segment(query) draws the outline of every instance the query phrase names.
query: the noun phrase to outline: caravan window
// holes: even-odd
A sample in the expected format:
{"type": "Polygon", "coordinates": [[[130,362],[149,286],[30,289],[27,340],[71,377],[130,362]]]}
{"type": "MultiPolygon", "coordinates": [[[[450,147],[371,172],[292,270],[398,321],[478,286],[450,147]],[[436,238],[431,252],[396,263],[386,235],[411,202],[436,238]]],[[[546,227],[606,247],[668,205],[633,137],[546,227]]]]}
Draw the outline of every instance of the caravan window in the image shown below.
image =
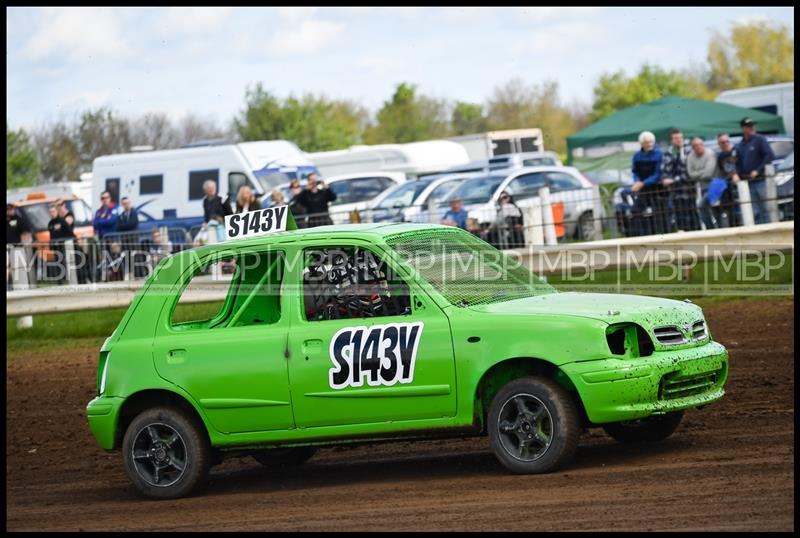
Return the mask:
{"type": "Polygon", "coordinates": [[[217,184],[218,194],[219,194],[219,169],[214,169],[212,170],[207,170],[193,171],[189,172],[189,200],[198,200],[204,198],[203,183],[207,180],[212,180],[217,184]]]}
{"type": "Polygon", "coordinates": [[[111,199],[116,205],[119,201],[119,194],[120,178],[107,178],[105,181],[105,190],[110,194],[111,199]]]}
{"type": "Polygon", "coordinates": [[[163,193],[163,175],[159,174],[160,175],[148,175],[140,176],[140,195],[161,194],[163,193]]]}

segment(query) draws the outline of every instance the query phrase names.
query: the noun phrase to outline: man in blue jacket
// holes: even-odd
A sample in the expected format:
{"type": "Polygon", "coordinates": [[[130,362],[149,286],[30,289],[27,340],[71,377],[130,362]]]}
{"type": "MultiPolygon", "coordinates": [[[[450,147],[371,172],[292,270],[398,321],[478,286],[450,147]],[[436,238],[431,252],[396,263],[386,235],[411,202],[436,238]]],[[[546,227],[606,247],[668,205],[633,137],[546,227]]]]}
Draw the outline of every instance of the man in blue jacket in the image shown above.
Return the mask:
{"type": "Polygon", "coordinates": [[[101,206],[96,212],[93,221],[93,225],[97,238],[101,239],[106,235],[115,231],[116,224],[118,216],[116,207],[108,191],[104,191],[101,195],[101,206]]]}
{"type": "Polygon", "coordinates": [[[741,179],[749,180],[749,184],[754,216],[755,224],[767,223],[769,219],[766,203],[767,196],[766,191],[765,166],[775,159],[774,153],[766,139],[763,135],[756,134],[755,123],[750,117],[744,117],[739,124],[742,128],[743,137],[736,148],[738,154],[736,164],[738,174],[741,179]]]}
{"type": "Polygon", "coordinates": [[[636,198],[632,208],[633,231],[634,235],[644,235],[665,233],[669,231],[669,200],[661,181],[662,165],[662,152],[655,142],[655,135],[647,130],[639,134],[639,141],[642,146],[641,150],[634,154],[632,161],[632,173],[634,182],[630,189],[636,198]]]}

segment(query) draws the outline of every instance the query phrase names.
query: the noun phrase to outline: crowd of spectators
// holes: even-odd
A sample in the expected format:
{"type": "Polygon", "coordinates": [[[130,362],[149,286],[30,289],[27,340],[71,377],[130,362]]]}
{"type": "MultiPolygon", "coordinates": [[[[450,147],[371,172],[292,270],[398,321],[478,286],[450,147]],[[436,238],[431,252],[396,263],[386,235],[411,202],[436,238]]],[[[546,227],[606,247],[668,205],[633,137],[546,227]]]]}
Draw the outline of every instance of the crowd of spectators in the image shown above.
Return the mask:
{"type": "Polygon", "coordinates": [[[705,147],[703,139],[694,136],[687,150],[684,146],[683,132],[676,128],[671,130],[669,149],[661,151],[652,132],[645,131],[638,136],[642,148],[634,154],[632,161],[633,185],[621,193],[630,200],[630,225],[627,233],[634,236],[735,226],[741,222],[736,184],[743,179],[748,180],[755,224],[768,223],[766,180],[766,166],[775,159],[772,149],[764,136],[757,133],[754,120],[744,117],[740,123],[743,139],[733,147],[729,133],[720,133],[717,137],[719,151],[715,152],[705,147]]]}

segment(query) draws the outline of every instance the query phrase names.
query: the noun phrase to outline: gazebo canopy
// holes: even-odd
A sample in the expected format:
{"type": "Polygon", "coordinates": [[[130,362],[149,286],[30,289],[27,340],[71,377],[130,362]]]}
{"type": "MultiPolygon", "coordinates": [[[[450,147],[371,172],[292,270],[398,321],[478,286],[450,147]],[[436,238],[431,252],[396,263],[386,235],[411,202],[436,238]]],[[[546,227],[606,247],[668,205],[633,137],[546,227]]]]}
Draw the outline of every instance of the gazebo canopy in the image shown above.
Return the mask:
{"type": "Polygon", "coordinates": [[[686,137],[700,136],[705,139],[714,138],[719,132],[728,132],[733,135],[740,133],[741,129],[739,122],[746,116],[752,118],[757,124],[758,132],[781,133],[785,131],[782,117],[777,115],[723,103],[669,96],[652,102],[622,110],[595,123],[567,138],[568,157],[571,161],[573,149],[605,145],[611,143],[636,141],[641,131],[650,131],[654,133],[659,144],[668,143],[669,129],[680,128],[686,137]]]}

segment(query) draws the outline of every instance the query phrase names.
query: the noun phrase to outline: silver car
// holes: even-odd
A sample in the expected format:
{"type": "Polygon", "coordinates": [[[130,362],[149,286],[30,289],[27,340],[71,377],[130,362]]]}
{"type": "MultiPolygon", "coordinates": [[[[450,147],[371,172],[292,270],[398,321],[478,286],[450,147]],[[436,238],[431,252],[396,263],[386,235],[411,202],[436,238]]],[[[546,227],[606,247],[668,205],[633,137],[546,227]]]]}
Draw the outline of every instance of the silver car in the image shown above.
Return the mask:
{"type": "MultiPolygon", "coordinates": [[[[500,194],[504,191],[511,195],[525,217],[526,209],[538,200],[539,189],[546,186],[550,189],[552,203],[562,202],[564,206],[564,223],[566,236],[587,240],[597,239],[593,221],[595,201],[591,182],[587,179],[575,168],[564,166],[537,166],[521,168],[500,170],[474,177],[465,181],[450,193],[445,201],[460,197],[470,218],[476,218],[481,226],[494,224],[498,215],[500,194]]],[[[604,213],[596,218],[604,218],[604,213]]]]}

